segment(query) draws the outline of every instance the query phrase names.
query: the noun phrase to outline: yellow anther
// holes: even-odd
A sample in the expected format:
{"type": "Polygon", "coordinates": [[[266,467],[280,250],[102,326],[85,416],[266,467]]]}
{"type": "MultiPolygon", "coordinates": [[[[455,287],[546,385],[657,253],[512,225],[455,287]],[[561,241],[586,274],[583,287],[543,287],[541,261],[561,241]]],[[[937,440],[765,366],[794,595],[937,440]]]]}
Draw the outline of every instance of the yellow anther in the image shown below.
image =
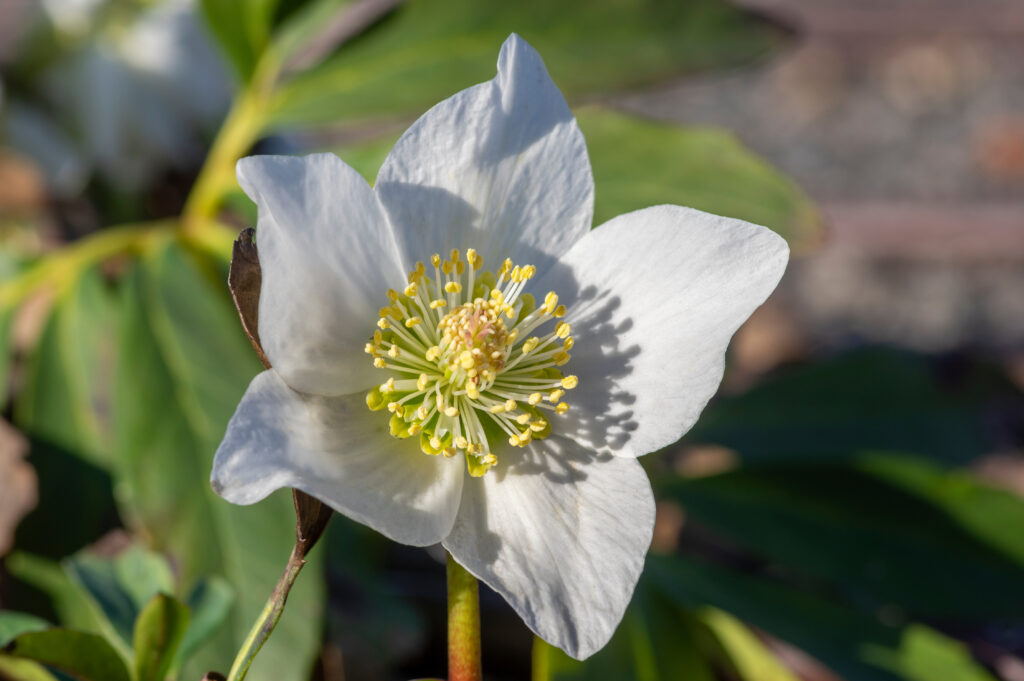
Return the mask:
{"type": "Polygon", "coordinates": [[[387,365],[384,359],[380,357],[376,357],[373,361],[373,367],[381,369],[386,368],[387,365]]]}
{"type": "Polygon", "coordinates": [[[458,248],[453,248],[450,253],[450,258],[452,262],[459,262],[460,258],[460,252],[458,248]]]}
{"type": "Polygon", "coordinates": [[[395,359],[399,357],[400,353],[399,347],[396,345],[392,345],[389,349],[387,353],[389,357],[395,359]]]}
{"type": "Polygon", "coordinates": [[[423,420],[427,418],[429,411],[425,406],[421,406],[416,410],[415,414],[418,419],[423,420]]]}
{"type": "Polygon", "coordinates": [[[448,293],[459,293],[462,291],[462,287],[461,283],[454,281],[450,281],[445,284],[444,289],[448,293]]]}
{"type": "Polygon", "coordinates": [[[546,429],[548,424],[544,421],[532,421],[529,426],[530,431],[535,432],[541,432],[546,429]]]}
{"type": "Polygon", "coordinates": [[[449,275],[453,272],[453,265],[451,261],[445,260],[441,266],[441,270],[444,274],[449,275]]]}
{"type": "Polygon", "coordinates": [[[468,440],[464,436],[459,436],[454,439],[454,444],[456,448],[461,449],[466,449],[469,444],[468,440]]]}
{"type": "Polygon", "coordinates": [[[564,414],[568,412],[570,407],[568,403],[562,402],[555,406],[555,412],[560,415],[564,414]]]}
{"type": "Polygon", "coordinates": [[[567,351],[572,349],[574,345],[574,339],[571,335],[564,340],[563,344],[563,348],[567,351]]]}
{"type": "Polygon", "coordinates": [[[474,400],[479,398],[480,394],[479,390],[475,384],[471,382],[467,382],[466,387],[466,393],[469,398],[474,400]]]}
{"type": "Polygon", "coordinates": [[[468,248],[466,252],[466,259],[474,269],[478,269],[482,262],[482,258],[478,256],[477,251],[473,248],[468,248]]]}
{"type": "Polygon", "coordinates": [[[552,403],[558,402],[565,393],[565,391],[561,389],[556,389],[551,391],[547,397],[548,401],[552,403]]]}
{"type": "Polygon", "coordinates": [[[446,416],[454,418],[459,415],[459,410],[453,406],[445,408],[444,412],[446,416]]]}
{"type": "Polygon", "coordinates": [[[371,343],[366,343],[364,346],[364,353],[372,355],[376,355],[377,351],[377,347],[371,343]]]}
{"type": "Polygon", "coordinates": [[[489,412],[493,414],[499,414],[505,411],[505,404],[495,404],[489,408],[489,412]]]}
{"type": "Polygon", "coordinates": [[[390,412],[396,413],[401,416],[402,405],[395,401],[393,401],[388,403],[387,407],[390,412]]]}
{"type": "Polygon", "coordinates": [[[508,443],[514,446],[521,446],[521,441],[520,436],[514,434],[509,437],[508,443]]]}
{"type": "Polygon", "coordinates": [[[416,282],[409,284],[404,290],[404,295],[411,298],[417,295],[418,288],[416,282]]]}
{"type": "Polygon", "coordinates": [[[441,262],[441,258],[439,254],[435,253],[430,258],[432,265],[436,268],[440,267],[441,262]]]}
{"type": "Polygon", "coordinates": [[[507,399],[504,405],[506,411],[514,411],[518,405],[514,399],[507,399]]]}
{"type": "Polygon", "coordinates": [[[570,359],[569,353],[562,351],[558,351],[560,352],[555,353],[552,358],[556,366],[562,366],[567,363],[570,359]]]}
{"type": "Polygon", "coordinates": [[[500,306],[504,303],[504,295],[501,290],[497,289],[491,289],[489,296],[494,300],[496,304],[500,306]]]}
{"type": "Polygon", "coordinates": [[[521,425],[526,425],[530,420],[531,415],[525,412],[517,416],[515,420],[521,425]]]}
{"type": "Polygon", "coordinates": [[[376,329],[373,334],[373,344],[378,345],[383,341],[383,336],[381,332],[376,329]]]}
{"type": "Polygon", "coordinates": [[[437,346],[433,346],[427,350],[425,354],[425,359],[429,361],[433,361],[437,360],[441,353],[441,349],[437,346]]]}
{"type": "Polygon", "coordinates": [[[456,274],[461,276],[465,270],[465,264],[462,260],[455,263],[455,268],[456,274]]]}
{"type": "Polygon", "coordinates": [[[387,289],[387,296],[392,303],[397,302],[399,295],[394,289],[387,289]]]}
{"type": "Polygon", "coordinates": [[[537,347],[541,340],[537,337],[531,337],[524,342],[522,348],[522,354],[528,354],[533,351],[537,347]]]}
{"type": "Polygon", "coordinates": [[[408,428],[409,435],[416,435],[422,431],[422,424],[415,422],[410,424],[408,428]]]}
{"type": "Polygon", "coordinates": [[[432,436],[429,440],[431,447],[435,449],[440,449],[443,445],[442,441],[436,436],[432,436]]]}
{"type": "Polygon", "coordinates": [[[571,332],[571,326],[565,322],[561,322],[555,326],[555,334],[558,338],[563,339],[567,338],[571,332]]]}
{"type": "Polygon", "coordinates": [[[390,323],[387,319],[382,317],[377,321],[377,325],[380,329],[385,330],[390,328],[390,323]]]}
{"type": "Polygon", "coordinates": [[[417,380],[417,389],[421,391],[426,389],[426,388],[429,383],[429,378],[426,373],[421,373],[417,380]]]}
{"type": "Polygon", "coordinates": [[[579,381],[577,375],[570,375],[563,378],[560,382],[561,386],[567,390],[571,390],[577,387],[579,381]]]}
{"type": "Polygon", "coordinates": [[[391,316],[392,311],[392,307],[387,306],[379,309],[378,314],[379,317],[384,318],[391,316]]]}
{"type": "Polygon", "coordinates": [[[547,314],[551,314],[555,308],[558,302],[558,295],[552,291],[548,293],[545,297],[544,302],[542,306],[543,311],[547,313],[547,314]]]}
{"type": "Polygon", "coordinates": [[[429,303],[429,308],[435,309],[447,306],[447,301],[443,299],[435,299],[429,303]]]}
{"type": "Polygon", "coordinates": [[[415,316],[405,320],[404,325],[409,328],[416,326],[422,323],[422,318],[418,317],[419,316],[415,316]]]}
{"type": "Polygon", "coordinates": [[[528,399],[528,403],[533,406],[537,405],[542,401],[543,397],[540,392],[534,392],[529,395],[528,399]]]}
{"type": "Polygon", "coordinates": [[[513,282],[519,282],[520,280],[521,266],[515,266],[512,270],[510,277],[513,282]]]}
{"type": "Polygon", "coordinates": [[[468,350],[462,352],[459,357],[459,365],[464,369],[472,369],[475,365],[475,361],[472,353],[468,350]]]}
{"type": "Polygon", "coordinates": [[[394,378],[392,377],[387,380],[387,381],[380,385],[379,389],[381,393],[394,392],[395,389],[394,378]]]}
{"type": "Polygon", "coordinates": [[[563,305],[558,305],[554,310],[552,314],[555,318],[560,318],[565,316],[566,312],[566,307],[563,305]]]}
{"type": "Polygon", "coordinates": [[[497,458],[493,453],[489,453],[482,457],[481,458],[481,462],[487,465],[495,465],[497,462],[497,458]]]}
{"type": "Polygon", "coordinates": [[[536,271],[536,267],[532,265],[528,265],[523,268],[522,275],[524,280],[528,280],[535,276],[536,271]]]}
{"type": "Polygon", "coordinates": [[[446,458],[450,458],[454,457],[457,453],[457,449],[453,447],[448,447],[443,450],[443,454],[446,458]]]}

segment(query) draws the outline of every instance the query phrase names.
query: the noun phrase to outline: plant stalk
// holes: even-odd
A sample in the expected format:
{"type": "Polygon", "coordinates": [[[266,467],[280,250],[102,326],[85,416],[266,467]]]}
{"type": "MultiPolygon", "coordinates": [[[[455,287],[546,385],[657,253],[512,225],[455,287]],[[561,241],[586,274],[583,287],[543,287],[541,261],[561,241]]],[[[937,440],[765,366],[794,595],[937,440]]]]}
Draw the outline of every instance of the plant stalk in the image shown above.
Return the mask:
{"type": "Polygon", "coordinates": [[[292,552],[285,569],[275,588],[238,652],[227,677],[227,681],[240,681],[244,679],[255,657],[271,634],[283,612],[287,598],[294,583],[305,562],[304,556],[305,552],[297,543],[292,552]]]}
{"type": "Polygon", "coordinates": [[[449,555],[447,559],[448,620],[448,681],[482,681],[480,630],[478,581],[449,555]]]}

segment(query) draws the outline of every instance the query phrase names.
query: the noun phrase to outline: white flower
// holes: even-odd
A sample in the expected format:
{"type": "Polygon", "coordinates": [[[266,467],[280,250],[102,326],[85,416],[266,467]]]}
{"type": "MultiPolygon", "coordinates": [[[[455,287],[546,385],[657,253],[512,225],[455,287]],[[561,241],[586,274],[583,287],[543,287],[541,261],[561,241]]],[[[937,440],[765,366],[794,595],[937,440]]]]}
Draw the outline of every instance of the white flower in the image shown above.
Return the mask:
{"type": "Polygon", "coordinates": [[[255,377],[230,424],[213,466],[212,485],[229,501],[249,505],[281,487],[297,487],[398,542],[420,546],[441,542],[459,563],[505,598],[536,634],[581,659],[604,646],[620,620],[640,574],[653,529],[654,505],[649,482],[636,457],[672,443],[690,428],[720,382],[729,337],[774,288],[788,262],[787,244],[768,229],[675,206],[660,206],[623,215],[591,231],[593,182],[583,136],[535,51],[514,34],[502,46],[496,79],[461,92],[431,109],[403,135],[383,165],[373,189],[335,155],[245,158],[238,165],[239,182],[260,207],[257,235],[263,278],[259,315],[262,345],[274,368],[255,377]]]}

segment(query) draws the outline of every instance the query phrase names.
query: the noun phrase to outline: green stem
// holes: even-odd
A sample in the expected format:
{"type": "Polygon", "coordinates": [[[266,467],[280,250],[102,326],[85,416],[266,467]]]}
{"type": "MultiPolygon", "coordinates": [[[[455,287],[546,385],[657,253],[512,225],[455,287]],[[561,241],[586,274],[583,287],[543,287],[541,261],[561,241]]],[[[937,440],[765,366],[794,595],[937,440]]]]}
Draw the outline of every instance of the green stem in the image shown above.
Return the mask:
{"type": "Polygon", "coordinates": [[[205,230],[217,214],[226,193],[235,187],[235,164],[255,143],[263,131],[267,112],[270,108],[278,72],[277,60],[272,53],[266,52],[253,76],[236,98],[212,145],[208,155],[184,206],[181,225],[185,232],[194,236],[205,230]]]}
{"type": "Polygon", "coordinates": [[[532,672],[531,677],[532,681],[549,681],[551,676],[550,673],[550,647],[540,638],[534,635],[532,650],[531,668],[532,672]]]}
{"type": "Polygon", "coordinates": [[[243,681],[255,657],[271,634],[283,612],[288,595],[305,562],[303,556],[305,551],[297,544],[293,550],[286,567],[278,583],[237,654],[226,681],[243,681]]]}
{"type": "Polygon", "coordinates": [[[482,681],[481,660],[480,627],[478,585],[476,579],[449,555],[447,561],[448,619],[448,660],[449,672],[448,681],[482,681]]]}

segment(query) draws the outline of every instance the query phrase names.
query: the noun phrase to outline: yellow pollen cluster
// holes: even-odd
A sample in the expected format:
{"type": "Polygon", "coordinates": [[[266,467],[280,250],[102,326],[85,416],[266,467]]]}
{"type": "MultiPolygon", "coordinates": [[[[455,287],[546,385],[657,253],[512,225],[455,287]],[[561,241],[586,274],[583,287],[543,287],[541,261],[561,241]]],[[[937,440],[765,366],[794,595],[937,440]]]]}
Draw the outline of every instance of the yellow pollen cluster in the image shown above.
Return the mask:
{"type": "Polygon", "coordinates": [[[474,249],[467,249],[464,256],[454,248],[445,259],[439,253],[431,256],[432,274],[421,261],[408,275],[408,285],[400,292],[391,288],[387,293],[389,304],[381,309],[373,340],[364,346],[375,367],[389,373],[385,381],[366,395],[370,410],[389,410],[391,434],[399,438],[418,436],[421,449],[427,454],[451,456],[464,452],[470,474],[480,476],[498,462],[491,445],[501,439],[521,447],[551,434],[550,416],[565,414],[570,406],[562,398],[579,384],[576,376],[563,376],[559,368],[569,362],[573,341],[570,324],[560,320],[567,311],[554,292],[548,292],[540,306],[524,289],[537,270],[532,266],[518,266],[507,258],[496,272],[481,271],[482,259],[474,249]],[[546,332],[537,332],[550,321],[556,324],[546,332]]]}

